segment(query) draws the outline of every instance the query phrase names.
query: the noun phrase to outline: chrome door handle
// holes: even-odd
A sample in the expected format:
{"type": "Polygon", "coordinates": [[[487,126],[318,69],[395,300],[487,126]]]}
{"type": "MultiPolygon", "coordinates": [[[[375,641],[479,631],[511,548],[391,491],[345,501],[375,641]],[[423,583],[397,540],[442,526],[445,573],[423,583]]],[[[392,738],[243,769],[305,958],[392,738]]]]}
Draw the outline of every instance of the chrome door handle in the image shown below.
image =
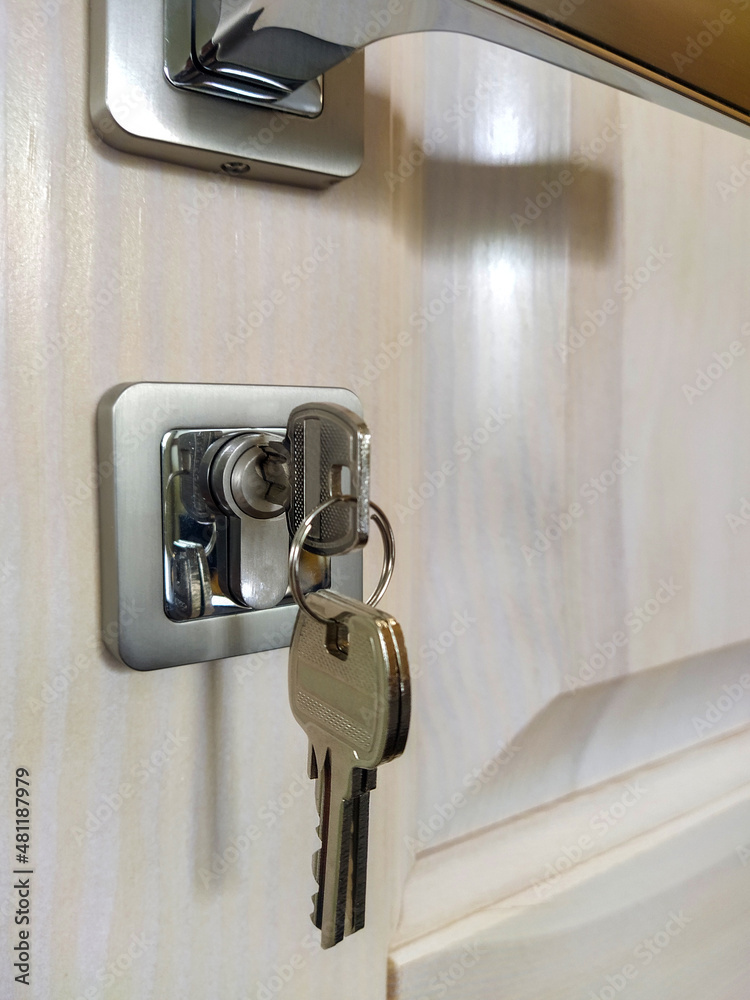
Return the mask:
{"type": "Polygon", "coordinates": [[[750,0],[525,0],[515,3],[486,0],[91,0],[91,105],[93,122],[105,141],[121,149],[238,176],[324,187],[357,171],[363,155],[363,68],[361,50],[372,41],[395,35],[434,30],[463,33],[495,42],[742,135],[750,137],[750,0]]]}
{"type": "Polygon", "coordinates": [[[676,4],[671,0],[529,0],[513,4],[481,0],[388,0],[376,9],[370,0],[222,0],[178,0],[194,5],[197,61],[208,79],[217,74],[241,87],[251,73],[267,81],[273,89],[266,101],[311,82],[377,38],[430,30],[456,32],[492,41],[744,134],[750,124],[750,0],[692,0],[676,4]]]}

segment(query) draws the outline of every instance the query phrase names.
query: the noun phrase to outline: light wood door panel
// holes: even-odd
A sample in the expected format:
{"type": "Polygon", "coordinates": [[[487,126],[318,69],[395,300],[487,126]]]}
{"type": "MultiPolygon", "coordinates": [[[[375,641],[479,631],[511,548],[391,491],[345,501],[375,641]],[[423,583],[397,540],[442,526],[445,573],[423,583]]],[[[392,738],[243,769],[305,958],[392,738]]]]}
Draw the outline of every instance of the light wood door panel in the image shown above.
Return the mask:
{"type": "MultiPolygon", "coordinates": [[[[746,658],[747,633],[744,523],[737,516],[744,494],[742,464],[748,425],[746,393],[747,299],[741,232],[747,226],[747,198],[719,187],[748,156],[744,143],[586,82],[559,75],[553,104],[566,94],[562,143],[554,147],[554,126],[536,116],[520,135],[546,129],[526,164],[488,156],[486,135],[461,134],[450,164],[426,168],[425,253],[440,245],[424,277],[433,293],[448,274],[468,286],[467,302],[434,330],[435,415],[451,408],[453,421],[469,399],[477,400],[473,427],[479,427],[484,384],[513,419],[472,456],[471,475],[458,474],[444,488],[451,502],[432,501],[415,514],[433,567],[449,567],[420,626],[428,663],[416,702],[419,763],[409,849],[416,853],[394,942],[391,988],[393,997],[438,996],[447,984],[454,996],[586,996],[607,937],[586,927],[589,957],[573,949],[577,971],[567,978],[555,976],[554,941],[543,933],[537,958],[525,939],[544,918],[543,897],[555,879],[561,913],[577,922],[575,891],[554,866],[569,863],[594,816],[607,811],[632,780],[669,760],[674,810],[636,810],[642,830],[620,826],[617,841],[588,842],[572,878],[617,895],[636,871],[641,886],[652,871],[648,830],[669,842],[681,813],[710,844],[721,782],[736,781],[728,801],[746,795],[742,744],[722,742],[723,733],[749,724],[743,678],[746,658]],[[446,981],[459,943],[485,946],[489,961],[446,981]],[[450,624],[468,593],[474,623],[461,636],[450,636],[450,624]],[[627,677],[649,668],[653,685],[641,703],[627,677]],[[519,952],[518,973],[505,971],[509,955],[499,943],[507,927],[519,952]],[[561,767],[571,778],[542,804],[539,794],[561,767]],[[439,335],[454,348],[448,366],[437,365],[439,335]],[[456,516],[463,510],[465,553],[455,551],[456,516]],[[599,688],[595,705],[581,687],[593,684],[599,688]],[[574,789],[590,788],[600,807],[574,789]],[[603,779],[608,768],[619,775],[613,786],[603,779]],[[506,251],[501,281],[492,278],[506,251]]],[[[719,918],[713,942],[691,947],[716,996],[741,996],[745,964],[727,926],[719,918]],[[711,965],[718,953],[733,969],[725,976],[711,965]]],[[[686,988],[670,962],[655,981],[627,986],[633,996],[682,995],[686,988]]],[[[467,39],[462,44],[470,92],[487,72],[485,47],[467,39]]],[[[726,866],[742,882],[736,847],[744,838],[737,812],[726,819],[726,866]]],[[[434,418],[426,438],[434,470],[449,442],[434,418]]],[[[628,941],[628,918],[612,904],[612,934],[628,941]]],[[[429,39],[441,66],[451,39],[429,39]]],[[[487,116],[508,114],[500,98],[487,116]]],[[[686,869],[681,891],[695,895],[686,869]]],[[[713,861],[699,879],[710,884],[713,861]]],[[[689,987],[699,996],[704,978],[689,987]]]]}
{"type": "MultiPolygon", "coordinates": [[[[735,340],[748,344],[741,330],[748,307],[743,253],[718,252],[721,201],[713,180],[743,158],[743,142],[555,70],[534,69],[538,159],[506,170],[502,154],[488,170],[485,135],[494,114],[507,117],[508,95],[497,94],[476,112],[482,133],[457,137],[453,161],[426,168],[426,300],[451,279],[468,289],[448,318],[436,320],[427,339],[433,396],[425,427],[426,472],[436,473],[460,436],[476,431],[493,405],[509,418],[408,521],[428,556],[433,596],[417,626],[416,654],[423,668],[415,731],[427,765],[420,768],[417,812],[423,817],[458,788],[472,763],[477,767],[516,735],[559,692],[744,640],[748,633],[742,531],[730,529],[725,514],[738,509],[743,492],[741,462],[750,415],[744,389],[744,354],[702,397],[688,400],[683,388],[735,340]],[[516,234],[506,220],[553,183],[565,164],[575,180],[539,218],[516,234]],[[555,117],[566,123],[555,146],[554,126],[542,116],[572,86],[572,95],[555,117]],[[475,619],[460,637],[450,635],[450,626],[465,611],[475,619]],[[545,71],[554,95],[541,92],[545,71]],[[464,227],[465,216],[484,223],[464,227]],[[545,529],[558,538],[540,541],[545,529]]],[[[490,74],[491,46],[445,37],[430,40],[433,92],[452,42],[463,53],[468,93],[490,74]]],[[[494,78],[504,80],[504,58],[521,74],[534,64],[500,53],[494,78]]],[[[466,832],[460,819],[438,839],[466,832]]],[[[735,222],[722,238],[741,242],[735,222]]],[[[742,215],[748,206],[736,200],[731,212],[742,215]]],[[[519,141],[518,160],[528,155],[519,141]]]]}
{"type": "MultiPolygon", "coordinates": [[[[417,997],[464,932],[466,914],[506,897],[508,882],[490,880],[490,895],[459,894],[429,915],[434,872],[467,872],[483,850],[517,850],[519,842],[493,838],[516,813],[572,795],[589,803],[626,772],[684,753],[687,776],[703,751],[694,726],[669,715],[661,742],[640,729],[615,679],[655,667],[673,673],[690,713],[736,682],[741,647],[704,662],[695,657],[750,638],[745,613],[750,532],[726,524],[748,490],[741,464],[748,419],[743,356],[691,405],[681,388],[737,337],[750,314],[743,256],[748,193],[721,196],[716,185],[748,156],[743,142],[488,44],[451,37],[393,39],[367,52],[366,164],[358,176],[325,194],[231,181],[117,154],[95,139],[87,122],[86,4],[2,1],[0,19],[8,38],[31,33],[26,49],[11,45],[1,68],[4,147],[0,292],[3,310],[2,442],[5,612],[0,638],[7,693],[2,705],[4,762],[33,772],[33,987],[15,994],[8,962],[0,968],[4,996],[225,1000],[271,996],[383,999],[389,987],[394,997],[417,997]],[[414,670],[414,723],[406,757],[382,770],[373,800],[367,928],[332,951],[319,951],[308,917],[315,815],[304,742],[287,708],[285,650],[141,675],[116,665],[100,648],[94,408],[112,384],[140,380],[344,385],[358,391],[374,438],[373,496],[393,516],[400,556],[386,606],[403,622],[414,670]],[[487,781],[415,852],[421,828],[466,782],[528,733],[537,733],[496,780],[487,781]],[[562,358],[558,345],[611,298],[617,307],[583,345],[562,358]],[[670,254],[629,301],[617,284],[647,264],[653,248],[670,254]],[[590,505],[580,491],[611,468],[621,451],[637,457],[590,505]],[[663,578],[678,587],[637,633],[625,620],[662,590],[663,578]],[[583,512],[541,553],[533,543],[575,501],[583,512]],[[584,660],[602,692],[565,694],[584,660]],[[549,782],[543,749],[554,745],[568,783],[549,782]],[[622,629],[629,640],[599,668],[590,661],[622,629]],[[617,742],[596,728],[597,705],[620,721],[617,742]],[[515,217],[546,194],[551,203],[526,224],[515,217]],[[274,289],[282,300],[261,323],[252,317],[274,289]],[[303,265],[322,244],[325,258],[308,278],[303,265]],[[398,358],[383,348],[408,333],[398,358]]],[[[548,924],[590,919],[586,897],[562,893],[550,911],[528,905],[515,933],[527,940],[512,978],[497,971],[507,960],[505,930],[483,923],[489,960],[452,987],[452,996],[524,996],[548,924]]],[[[742,700],[704,737],[712,755],[701,774],[728,773],[725,795],[739,795],[738,743],[717,749],[748,721],[742,700]]],[[[703,879],[716,912],[744,914],[707,847],[704,866],[685,872],[684,892],[703,879]]],[[[584,933],[574,951],[588,974],[616,949],[584,933]]],[[[618,884],[617,864],[653,864],[645,848],[601,861],[601,877],[618,884]]],[[[5,941],[14,941],[7,865],[0,878],[5,941]]],[[[725,804],[713,810],[732,836],[744,814],[725,804]]],[[[523,870],[543,869],[550,842],[542,837],[523,870]]],[[[655,671],[656,704],[671,697],[655,671]]],[[[378,553],[366,553],[367,574],[377,573],[378,553]]],[[[589,817],[571,810],[567,830],[589,817]]]]}
{"type": "Polygon", "coordinates": [[[442,932],[395,950],[390,964],[391,995],[413,998],[451,996],[478,998],[511,997],[515,1000],[535,1000],[539,998],[603,1000],[624,996],[645,1000],[668,997],[702,998],[708,996],[741,1000],[750,985],[745,944],[748,919],[748,867],[741,864],[737,850],[737,835],[747,835],[748,809],[747,785],[744,792],[716,804],[715,813],[696,826],[671,829],[667,838],[639,844],[637,853],[624,852],[613,867],[604,866],[560,895],[545,901],[514,899],[468,918],[442,932]]]}
{"type": "MultiPolygon", "coordinates": [[[[305,777],[306,745],[287,708],[286,651],[141,675],[116,665],[100,647],[95,409],[101,394],[118,382],[144,380],[348,385],[419,306],[420,198],[392,195],[384,181],[400,131],[421,121],[420,85],[400,86],[398,63],[419,55],[420,44],[383,46],[369,62],[368,164],[358,178],[322,196],[307,191],[238,183],[113,153],[94,139],[87,121],[86,4],[34,5],[8,0],[0,8],[9,37],[35,18],[33,67],[20,49],[12,49],[2,66],[4,127],[3,351],[4,582],[9,589],[0,641],[6,681],[2,730],[6,768],[24,765],[32,772],[35,947],[31,996],[67,1000],[88,994],[109,998],[254,997],[290,967],[295,973],[286,995],[384,995],[393,866],[384,864],[389,786],[384,780],[373,832],[373,867],[372,900],[368,929],[335,953],[320,952],[309,918],[316,819],[311,785],[305,777]],[[253,330],[252,311],[277,287],[285,296],[268,320],[253,330]],[[322,243],[325,257],[309,280],[303,266],[322,243]],[[232,348],[226,335],[251,329],[246,341],[232,348]],[[128,948],[143,952],[129,962],[128,948]]],[[[417,349],[362,396],[376,441],[415,443],[419,422],[417,349]]],[[[374,464],[378,499],[391,510],[414,447],[378,447],[374,464]]],[[[8,866],[2,868],[3,939],[15,941],[8,866]]],[[[403,557],[390,599],[398,610],[410,598],[408,556],[403,557]]],[[[9,963],[2,963],[0,993],[16,996],[9,963]]]]}

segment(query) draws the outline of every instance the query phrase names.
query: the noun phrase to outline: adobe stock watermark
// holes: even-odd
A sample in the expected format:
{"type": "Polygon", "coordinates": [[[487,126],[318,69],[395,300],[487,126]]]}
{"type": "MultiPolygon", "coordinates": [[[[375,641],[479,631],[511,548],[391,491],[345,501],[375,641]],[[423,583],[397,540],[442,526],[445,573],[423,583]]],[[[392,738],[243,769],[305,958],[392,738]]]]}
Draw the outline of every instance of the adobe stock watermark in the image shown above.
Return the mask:
{"type": "Polygon", "coordinates": [[[202,867],[197,872],[205,889],[216,882],[248,852],[253,844],[258,842],[266,832],[274,828],[281,818],[299,801],[307,796],[312,785],[307,776],[296,774],[286,789],[274,799],[270,799],[258,809],[257,821],[250,824],[227,844],[221,852],[213,852],[210,868],[202,867]]]}
{"type": "Polygon", "coordinates": [[[742,496],[737,514],[730,512],[725,515],[725,519],[733,534],[735,534],[750,523],[750,499],[742,496]]]}
{"type": "Polygon", "coordinates": [[[73,826],[70,831],[79,847],[85,840],[91,840],[113,816],[117,814],[126,802],[135,797],[136,793],[154,776],[160,772],[163,768],[182,747],[189,742],[188,737],[169,732],[161,745],[146,758],[142,758],[131,768],[131,780],[120,783],[116,791],[104,795],[96,807],[87,811],[83,826],[73,826]]]}
{"type": "Polygon", "coordinates": [[[27,355],[25,363],[14,367],[14,371],[28,384],[34,381],[49,365],[54,359],[63,355],[70,345],[80,337],[81,326],[93,321],[97,315],[110,307],[124,287],[121,273],[115,269],[110,269],[105,274],[93,298],[93,304],[84,306],[77,304],[74,316],[66,321],[65,325],[52,330],[40,346],[36,347],[27,355]]]}
{"type": "Polygon", "coordinates": [[[563,168],[553,180],[543,182],[536,196],[527,198],[522,210],[512,213],[510,217],[518,233],[531,226],[557,201],[561,198],[566,190],[574,185],[577,177],[584,172],[603,155],[606,150],[621,136],[626,128],[625,123],[616,123],[607,118],[603,131],[590,142],[581,146],[571,158],[572,165],[577,168],[577,173],[569,168],[563,168]]]}
{"type": "Polygon", "coordinates": [[[748,843],[737,847],[736,851],[743,868],[746,868],[750,866],[750,841],[748,843]]]}
{"type": "Polygon", "coordinates": [[[722,686],[721,693],[715,700],[706,704],[706,710],[703,716],[694,716],[692,722],[695,733],[701,739],[708,733],[729,713],[743,700],[750,689],[750,673],[745,673],[738,678],[737,682],[722,686]]]}
{"type": "Polygon", "coordinates": [[[388,0],[384,6],[369,10],[369,20],[354,34],[354,45],[358,48],[366,45],[377,38],[389,26],[396,15],[403,13],[404,9],[403,0],[388,0]]]}
{"type": "Polygon", "coordinates": [[[420,659],[415,663],[410,664],[410,675],[413,680],[423,675],[426,667],[436,664],[440,657],[453,647],[457,639],[462,637],[477,623],[477,619],[471,616],[467,610],[460,613],[454,613],[451,621],[439,635],[431,639],[420,647],[419,652],[420,659]]]}
{"type": "Polygon", "coordinates": [[[239,662],[233,663],[233,670],[236,678],[242,685],[247,680],[256,676],[268,663],[278,659],[280,649],[289,645],[290,639],[289,630],[276,630],[268,636],[269,649],[264,650],[241,657],[235,658],[239,662]]]}
{"type": "MultiPolygon", "coordinates": [[[[190,190],[189,199],[180,202],[179,209],[182,219],[192,222],[197,220],[221,193],[225,188],[232,189],[236,188],[237,179],[235,175],[223,173],[210,177],[199,177],[190,190]]],[[[274,111],[265,118],[266,124],[254,134],[243,141],[236,149],[236,156],[248,159],[259,156],[262,158],[263,154],[289,126],[293,122],[298,120],[296,115],[274,111]]]]}
{"type": "Polygon", "coordinates": [[[682,934],[686,927],[693,921],[693,917],[685,914],[682,909],[677,912],[671,910],[664,927],[659,929],[652,937],[643,939],[633,951],[633,960],[625,964],[621,969],[605,977],[604,984],[596,990],[590,990],[586,1000],[616,1000],[640,974],[641,970],[647,967],[668,948],[674,939],[682,934]]]}
{"type": "MultiPolygon", "coordinates": [[[[118,454],[118,461],[153,437],[157,427],[161,425],[164,417],[172,415],[178,410],[177,404],[168,400],[153,408],[150,414],[141,421],[137,427],[131,428],[121,436],[121,449],[118,454]]],[[[71,492],[66,492],[62,497],[62,501],[67,510],[76,508],[91,501],[95,493],[104,481],[109,479],[115,474],[116,464],[109,459],[98,463],[86,477],[78,477],[71,492]]]]}
{"type": "Polygon", "coordinates": [[[414,333],[425,333],[431,324],[445,314],[447,309],[468,291],[468,286],[454,279],[445,282],[439,292],[427,303],[409,317],[409,329],[401,331],[394,340],[388,342],[382,341],[380,345],[380,351],[368,362],[359,373],[350,375],[350,385],[356,392],[373,383],[414,344],[414,333]]]}
{"type": "Polygon", "coordinates": [[[596,847],[623,818],[647,796],[648,792],[640,780],[626,784],[623,793],[606,808],[596,812],[589,821],[587,829],[574,843],[560,847],[557,857],[552,861],[547,863],[541,876],[532,883],[537,898],[544,898],[551,894],[558,882],[578,865],[594,853],[596,847]]]}
{"type": "MultiPolygon", "coordinates": [[[[554,544],[577,523],[584,517],[587,508],[578,500],[569,505],[566,510],[550,515],[544,527],[537,529],[533,545],[523,545],[521,550],[528,566],[537,558],[549,552],[554,544]]],[[[639,460],[628,450],[618,452],[611,465],[597,476],[591,478],[580,487],[579,494],[589,508],[597,503],[624,473],[630,469],[639,460]]]]}
{"type": "Polygon", "coordinates": [[[571,326],[556,347],[558,354],[563,361],[577,352],[606,326],[612,316],[618,313],[622,305],[629,303],[642,288],[649,284],[653,276],[660,272],[668,261],[674,257],[672,253],[660,246],[651,248],[644,263],[622,277],[614,286],[613,295],[604,300],[599,308],[587,310],[583,319],[575,326],[571,326]]]}
{"type": "Polygon", "coordinates": [[[145,933],[133,934],[127,948],[112,962],[98,969],[95,974],[95,978],[98,985],[91,986],[78,995],[76,1000],[95,1000],[104,991],[113,985],[130,971],[135,961],[149,952],[154,946],[155,942],[147,939],[145,933]]]}
{"type": "Polygon", "coordinates": [[[745,11],[750,7],[750,0],[731,0],[735,10],[727,7],[720,11],[715,18],[704,19],[695,34],[687,37],[685,49],[681,52],[672,52],[672,58],[679,72],[693,65],[715,41],[723,35],[728,28],[736,23],[736,10],[745,11]]]}
{"type": "Polygon", "coordinates": [[[656,593],[641,605],[634,608],[625,615],[624,620],[625,629],[616,631],[610,639],[596,644],[594,653],[587,659],[579,659],[579,672],[574,676],[566,673],[565,680],[568,691],[573,691],[587,686],[594,681],[603,669],[614,660],[619,649],[626,647],[633,636],[639,634],[683,588],[670,576],[669,580],[661,579],[656,593]]]}
{"type": "MultiPolygon", "coordinates": [[[[693,405],[696,400],[704,396],[735,364],[737,360],[746,354],[746,345],[739,340],[733,340],[724,351],[714,352],[712,359],[703,369],[696,370],[696,378],[694,382],[682,385],[682,391],[689,405],[693,405]]],[[[747,339],[750,335],[750,322],[745,322],[740,331],[741,337],[747,339]]]]}
{"type": "MultiPolygon", "coordinates": [[[[423,675],[427,666],[434,665],[443,656],[465,635],[477,624],[477,620],[467,610],[462,612],[454,612],[451,620],[439,634],[420,647],[420,660],[410,659],[410,676],[412,680],[416,680],[423,675]]],[[[373,694],[371,705],[363,704],[358,711],[357,715],[368,727],[383,713],[378,710],[382,707],[382,700],[373,694]]]]}
{"type": "Polygon", "coordinates": [[[276,963],[272,966],[270,975],[257,980],[253,992],[246,994],[244,1000],[273,1000],[281,994],[289,983],[293,980],[298,972],[306,966],[309,956],[320,951],[320,945],[319,941],[314,933],[308,933],[300,943],[300,950],[293,953],[286,962],[276,963]]]}
{"type": "MultiPolygon", "coordinates": [[[[102,629],[90,633],[85,642],[83,650],[79,651],[72,662],[61,667],[51,681],[45,682],[40,689],[38,698],[30,697],[26,703],[34,716],[58,700],[70,687],[82,673],[95,663],[98,665],[102,643],[117,638],[120,632],[120,624],[115,621],[107,623],[102,629]]],[[[120,612],[120,621],[125,628],[131,625],[145,612],[145,606],[137,605],[133,599],[124,602],[120,612]]]]}
{"type": "Polygon", "coordinates": [[[14,46],[19,46],[22,50],[30,42],[38,41],[52,22],[57,18],[63,8],[68,6],[70,0],[26,0],[22,8],[25,12],[18,30],[11,30],[9,42],[14,46]]]}
{"type": "Polygon", "coordinates": [[[733,166],[727,179],[717,181],[717,190],[723,202],[726,202],[744,188],[750,178],[750,156],[748,156],[740,163],[733,166]]]}
{"type": "Polygon", "coordinates": [[[472,432],[458,439],[453,446],[452,454],[456,456],[457,462],[452,459],[443,461],[438,469],[427,473],[419,486],[410,488],[406,504],[395,504],[395,511],[402,523],[422,509],[424,503],[434,497],[447,481],[455,476],[463,464],[471,460],[473,456],[485,446],[494,434],[512,420],[512,416],[494,408],[488,411],[488,415],[481,425],[472,432]]]}
{"type": "Polygon", "coordinates": [[[383,175],[391,193],[401,184],[410,179],[450,136],[450,126],[454,127],[468,118],[472,118],[480,104],[487,99],[499,85],[498,81],[489,78],[481,81],[472,94],[463,97],[444,112],[441,118],[441,124],[433,127],[425,138],[414,144],[409,153],[401,154],[394,170],[385,171],[383,175]]]}
{"type": "MultiPolygon", "coordinates": [[[[289,126],[299,120],[296,114],[275,111],[264,116],[266,124],[236,147],[236,156],[246,159],[262,158],[267,150],[289,126]]],[[[198,219],[226,187],[235,187],[236,176],[224,173],[210,179],[201,179],[192,187],[189,200],[182,201],[178,209],[184,220],[193,221],[198,219]]],[[[404,11],[403,0],[387,0],[386,5],[369,10],[369,20],[355,33],[354,42],[356,47],[364,46],[384,32],[395,16],[404,11]]],[[[239,7],[239,0],[214,0],[213,5],[217,12],[226,16],[228,12],[239,7]]]]}
{"type": "Polygon", "coordinates": [[[555,10],[551,9],[546,10],[546,15],[552,20],[558,22],[565,22],[581,7],[586,3],[586,0],[563,0],[555,10]]]}
{"type": "MultiPolygon", "coordinates": [[[[370,9],[367,13],[369,20],[362,25],[355,33],[353,37],[353,45],[358,48],[364,46],[378,37],[391,23],[394,16],[403,12],[404,8],[403,0],[389,0],[386,4],[381,7],[370,9]]],[[[243,5],[246,0],[213,0],[211,5],[217,15],[225,15],[238,11],[243,5]]]]}
{"type": "Polygon", "coordinates": [[[493,779],[500,769],[508,764],[521,750],[519,746],[500,744],[496,752],[477,767],[468,772],[462,780],[462,788],[467,791],[456,790],[445,802],[435,803],[428,818],[417,823],[416,838],[404,836],[404,844],[413,856],[428,846],[440,832],[446,828],[454,818],[483,787],[493,779]]]}
{"type": "Polygon", "coordinates": [[[450,964],[429,980],[426,990],[418,995],[414,1000],[437,1000],[446,996],[455,985],[461,981],[468,971],[479,963],[483,951],[477,942],[466,946],[450,964]]]}
{"type": "Polygon", "coordinates": [[[247,342],[253,335],[276,311],[287,299],[289,294],[298,291],[319,269],[321,265],[331,259],[335,250],[340,249],[340,244],[329,237],[319,237],[313,250],[296,265],[282,273],[281,286],[277,286],[261,299],[255,300],[247,316],[237,318],[234,329],[228,330],[225,335],[225,343],[230,348],[247,342]]]}

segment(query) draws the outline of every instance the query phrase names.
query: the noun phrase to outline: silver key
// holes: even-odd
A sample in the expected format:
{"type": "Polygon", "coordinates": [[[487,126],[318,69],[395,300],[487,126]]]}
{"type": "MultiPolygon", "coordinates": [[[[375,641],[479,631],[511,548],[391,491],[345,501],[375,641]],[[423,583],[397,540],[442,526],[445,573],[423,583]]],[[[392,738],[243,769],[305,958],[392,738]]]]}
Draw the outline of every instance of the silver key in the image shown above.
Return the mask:
{"type": "Polygon", "coordinates": [[[291,454],[291,502],[288,514],[289,531],[293,537],[305,517],[323,502],[336,495],[356,495],[357,503],[338,504],[316,517],[304,547],[315,555],[328,556],[344,554],[365,544],[368,538],[369,522],[370,437],[369,428],[358,415],[340,405],[311,403],[296,407],[290,415],[287,427],[288,446],[291,454]]]}
{"type": "Polygon", "coordinates": [[[204,546],[196,542],[178,539],[173,542],[172,585],[169,605],[173,614],[181,619],[187,620],[209,615],[213,613],[213,598],[209,566],[204,546]]]}
{"type": "Polygon", "coordinates": [[[330,591],[318,591],[307,595],[308,604],[322,617],[335,620],[337,627],[327,627],[300,610],[290,648],[289,689],[292,712],[309,737],[309,775],[315,779],[321,847],[313,857],[313,871],[319,887],[313,898],[313,921],[321,930],[321,945],[327,949],[364,926],[366,889],[369,794],[376,786],[376,767],[402,754],[408,735],[410,712],[410,686],[407,654],[400,625],[386,613],[330,591]]]}

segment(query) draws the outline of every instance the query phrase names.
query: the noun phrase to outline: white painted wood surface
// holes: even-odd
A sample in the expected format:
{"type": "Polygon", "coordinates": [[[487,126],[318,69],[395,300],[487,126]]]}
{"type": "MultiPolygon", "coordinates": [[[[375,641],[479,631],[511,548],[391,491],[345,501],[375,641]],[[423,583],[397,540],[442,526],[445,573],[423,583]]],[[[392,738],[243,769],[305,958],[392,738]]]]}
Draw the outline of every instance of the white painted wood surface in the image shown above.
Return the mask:
{"type": "MultiPolygon", "coordinates": [[[[34,809],[33,987],[14,992],[8,963],[0,964],[1,995],[70,1000],[384,999],[390,953],[392,997],[414,1000],[474,934],[487,954],[450,997],[583,997],[602,988],[665,911],[693,904],[712,914],[706,932],[675,941],[655,980],[634,979],[628,997],[711,996],[713,1000],[746,996],[745,966],[736,948],[747,930],[747,877],[732,858],[748,810],[741,789],[747,707],[741,699],[699,743],[696,727],[668,710],[679,688],[687,713],[720,698],[744,652],[711,653],[748,640],[750,529],[725,516],[738,512],[750,486],[745,468],[748,350],[691,404],[682,389],[737,340],[750,316],[746,284],[750,186],[723,198],[717,187],[749,156],[746,142],[469,38],[399,38],[368,52],[367,157],[361,174],[327,194],[232,182],[113,153],[91,135],[86,112],[86,10],[82,1],[1,0],[0,25],[6,37],[31,33],[26,47],[10,46],[1,67],[3,391],[0,396],[6,608],[0,633],[5,683],[1,726],[6,772],[26,765],[32,772],[34,809]],[[361,396],[374,438],[374,496],[393,516],[398,533],[399,567],[386,604],[403,621],[414,667],[414,728],[406,757],[382,771],[373,797],[368,928],[327,954],[316,947],[308,917],[315,818],[303,740],[286,705],[285,651],[141,675],[116,666],[99,648],[95,410],[100,395],[115,382],[145,380],[298,383],[352,386],[361,396]],[[502,910],[511,887],[501,858],[524,846],[522,871],[544,869],[548,827],[532,853],[518,813],[574,795],[566,831],[576,827],[625,772],[656,765],[693,786],[683,806],[695,812],[671,840],[657,838],[657,816],[603,853],[594,872],[551,897],[502,910]],[[520,735],[537,734],[436,832],[413,861],[421,827],[460,790],[468,775],[508,752],[520,735]],[[225,334],[236,331],[269,290],[283,289],[284,300],[242,346],[227,348],[225,334]],[[639,716],[614,679],[657,668],[652,683],[654,710],[639,716]],[[612,298],[616,308],[596,332],[563,360],[557,346],[612,298]],[[545,552],[523,555],[553,520],[578,501],[570,527],[545,552]],[[573,180],[531,224],[512,219],[569,171],[573,180]],[[581,491],[624,453],[634,457],[592,505],[581,491]],[[311,278],[295,288],[285,276],[322,244],[329,249],[311,278]],[[481,899],[473,890],[482,849],[502,855],[481,899]],[[141,955],[109,984],[106,968],[125,956],[136,934],[146,941],[141,955]],[[628,302],[618,285],[651,258],[654,271],[628,302]],[[408,331],[413,342],[387,364],[381,347],[408,331]],[[554,701],[582,671],[587,681],[606,685],[554,701]],[[620,631],[628,639],[600,668],[593,658],[620,631]],[[428,160],[408,174],[402,158],[430,142],[428,160]],[[703,971],[690,984],[677,969],[688,953],[703,971]],[[626,617],[653,599],[637,633],[626,617]],[[643,905],[651,921],[642,933],[632,909],[643,905]],[[464,883],[451,897],[440,871],[464,883]]],[[[0,865],[4,941],[14,940],[7,910],[10,864],[0,865]]]]}
{"type": "Polygon", "coordinates": [[[390,976],[392,995],[414,998],[449,996],[479,998],[512,997],[516,1000],[535,1000],[539,998],[609,1000],[622,996],[644,1000],[683,997],[693,1000],[711,996],[740,1000],[748,994],[747,938],[749,873],[746,841],[737,842],[737,831],[747,832],[750,810],[747,783],[743,791],[715,802],[701,817],[673,824],[661,837],[641,838],[600,865],[580,873],[562,892],[544,900],[522,896],[468,917],[446,929],[398,949],[392,954],[390,976]]]}

